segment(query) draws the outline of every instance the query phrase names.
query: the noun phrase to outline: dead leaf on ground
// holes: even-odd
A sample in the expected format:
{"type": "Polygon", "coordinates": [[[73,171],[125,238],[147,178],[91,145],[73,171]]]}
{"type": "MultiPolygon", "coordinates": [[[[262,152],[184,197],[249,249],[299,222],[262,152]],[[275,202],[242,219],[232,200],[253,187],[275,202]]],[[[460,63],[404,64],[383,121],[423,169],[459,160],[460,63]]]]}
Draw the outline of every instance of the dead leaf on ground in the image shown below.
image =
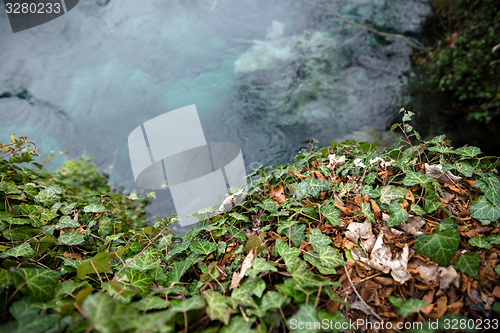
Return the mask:
{"type": "Polygon", "coordinates": [[[400,229],[411,235],[416,236],[423,234],[423,232],[420,228],[425,224],[425,220],[422,217],[418,216],[414,216],[410,215],[408,221],[397,226],[400,229]]]}
{"type": "Polygon", "coordinates": [[[284,189],[282,185],[278,185],[278,186],[271,188],[271,190],[269,192],[269,198],[279,203],[282,203],[287,201],[286,197],[284,193],[284,189]]]}
{"type": "Polygon", "coordinates": [[[376,238],[372,231],[372,224],[366,219],[364,223],[352,222],[348,225],[347,229],[348,231],[344,234],[348,239],[354,243],[357,243],[359,239],[361,239],[360,244],[363,249],[368,252],[371,252],[374,245],[376,241],[376,238]]]}
{"type": "Polygon", "coordinates": [[[441,183],[446,183],[454,185],[455,184],[463,178],[458,176],[453,175],[450,171],[443,172],[442,169],[442,165],[440,164],[436,165],[432,165],[432,166],[426,163],[425,164],[426,175],[438,180],[441,183]]]}
{"type": "Polygon", "coordinates": [[[239,286],[240,282],[244,276],[247,269],[251,268],[252,264],[252,261],[254,257],[253,251],[250,251],[246,257],[241,267],[241,269],[240,273],[234,272],[231,284],[231,289],[235,289],[239,286]]]}

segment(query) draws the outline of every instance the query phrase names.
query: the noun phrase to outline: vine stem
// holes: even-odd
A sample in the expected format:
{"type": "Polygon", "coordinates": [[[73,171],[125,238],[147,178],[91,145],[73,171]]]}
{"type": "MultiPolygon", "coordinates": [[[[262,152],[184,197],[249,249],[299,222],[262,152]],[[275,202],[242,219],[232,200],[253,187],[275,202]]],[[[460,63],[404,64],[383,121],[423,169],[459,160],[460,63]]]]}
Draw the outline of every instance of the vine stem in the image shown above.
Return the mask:
{"type": "Polygon", "coordinates": [[[302,2],[309,5],[326,11],[333,14],[346,23],[354,27],[364,30],[369,31],[384,37],[389,37],[401,40],[410,46],[421,51],[428,53],[431,52],[426,48],[418,45],[410,41],[404,37],[399,35],[382,32],[370,27],[355,23],[344,17],[339,13],[333,9],[329,7],[323,6],[319,4],[305,0],[299,0],[302,2]]]}

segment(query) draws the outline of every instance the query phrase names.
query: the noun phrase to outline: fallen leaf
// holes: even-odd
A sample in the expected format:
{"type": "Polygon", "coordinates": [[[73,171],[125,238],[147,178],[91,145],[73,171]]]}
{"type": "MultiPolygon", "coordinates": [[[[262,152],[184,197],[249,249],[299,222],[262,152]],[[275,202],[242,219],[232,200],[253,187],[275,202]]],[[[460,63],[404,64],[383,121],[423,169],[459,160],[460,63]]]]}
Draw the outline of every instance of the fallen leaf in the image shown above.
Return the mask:
{"type": "Polygon", "coordinates": [[[402,230],[411,235],[416,236],[423,234],[423,232],[420,228],[425,224],[425,220],[422,217],[418,216],[414,216],[410,215],[408,221],[397,226],[396,227],[402,230]]]}
{"type": "Polygon", "coordinates": [[[345,234],[348,240],[352,241],[353,243],[357,243],[360,238],[361,240],[360,245],[365,251],[370,252],[375,244],[376,238],[372,231],[372,224],[366,219],[364,223],[352,222],[348,225],[347,230],[348,230],[345,234]]]}
{"type": "Polygon", "coordinates": [[[411,279],[411,274],[407,271],[409,252],[409,247],[406,243],[401,254],[396,255],[394,259],[390,262],[389,266],[391,267],[391,275],[397,283],[403,284],[411,279]]]}
{"type": "Polygon", "coordinates": [[[458,274],[454,268],[454,267],[450,265],[451,266],[445,267],[439,267],[438,269],[439,277],[440,289],[444,290],[449,288],[450,284],[456,285],[454,286],[458,288],[459,288],[460,283],[460,279],[458,274]]]}
{"type": "Polygon", "coordinates": [[[223,213],[230,210],[231,209],[239,203],[244,197],[246,191],[246,187],[243,187],[241,190],[236,193],[232,195],[227,197],[222,203],[219,208],[219,213],[223,213]]]}
{"type": "Polygon", "coordinates": [[[282,203],[287,201],[286,197],[284,193],[284,189],[282,185],[278,185],[278,186],[271,188],[271,190],[269,192],[269,198],[279,203],[282,203]]]}
{"type": "Polygon", "coordinates": [[[339,156],[341,157],[336,157],[336,154],[328,155],[328,156],[330,163],[326,166],[331,170],[332,170],[336,167],[338,167],[342,166],[345,162],[345,155],[339,156]]]}
{"type": "Polygon", "coordinates": [[[442,169],[442,165],[440,164],[436,165],[432,165],[432,166],[426,163],[425,162],[426,175],[438,180],[441,183],[455,184],[463,178],[458,176],[453,175],[450,171],[443,172],[442,169]]]}
{"type": "Polygon", "coordinates": [[[250,251],[246,257],[241,267],[241,269],[240,273],[234,272],[231,284],[231,289],[234,289],[238,287],[242,278],[244,277],[247,270],[247,269],[251,268],[252,264],[252,261],[254,257],[253,251],[250,251]]]}

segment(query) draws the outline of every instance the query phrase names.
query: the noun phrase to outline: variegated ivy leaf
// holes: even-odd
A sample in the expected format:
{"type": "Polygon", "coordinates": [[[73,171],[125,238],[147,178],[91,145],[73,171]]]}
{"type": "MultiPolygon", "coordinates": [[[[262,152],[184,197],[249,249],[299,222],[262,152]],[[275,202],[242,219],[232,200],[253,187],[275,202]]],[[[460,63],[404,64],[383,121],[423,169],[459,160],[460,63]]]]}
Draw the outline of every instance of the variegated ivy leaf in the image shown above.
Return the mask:
{"type": "Polygon", "coordinates": [[[233,308],[237,308],[240,305],[247,307],[259,308],[258,307],[258,306],[255,302],[252,297],[252,294],[247,291],[247,290],[240,288],[238,288],[232,291],[231,297],[229,301],[233,308]]]}
{"type": "Polygon", "coordinates": [[[174,313],[181,312],[186,312],[203,308],[206,304],[204,299],[200,296],[192,296],[175,305],[172,305],[170,310],[174,312],[174,313]]]}
{"type": "Polygon", "coordinates": [[[405,177],[403,180],[403,184],[406,186],[413,186],[417,184],[422,185],[426,183],[432,182],[436,180],[428,176],[421,173],[410,171],[406,173],[405,177]]]}
{"type": "Polygon", "coordinates": [[[58,223],[56,224],[61,228],[76,228],[80,227],[80,224],[69,216],[64,216],[60,218],[58,223]]]}
{"type": "Polygon", "coordinates": [[[341,211],[337,209],[334,205],[330,204],[326,204],[328,205],[321,206],[320,211],[321,213],[327,220],[332,226],[339,226],[340,224],[340,220],[339,216],[341,215],[341,211]]]}
{"type": "Polygon", "coordinates": [[[268,291],[263,297],[261,302],[260,309],[264,313],[271,309],[276,309],[282,306],[285,300],[286,300],[286,296],[280,293],[273,291],[268,291]]]}
{"type": "Polygon", "coordinates": [[[247,237],[246,237],[245,233],[238,229],[233,227],[229,227],[228,230],[232,235],[233,236],[238,239],[242,242],[243,242],[247,241],[247,237]]]}
{"type": "Polygon", "coordinates": [[[320,248],[328,245],[332,242],[331,238],[323,234],[320,229],[311,229],[308,234],[307,236],[308,240],[313,248],[315,252],[318,252],[320,248]]]}
{"type": "Polygon", "coordinates": [[[235,212],[231,213],[228,215],[238,220],[249,223],[250,221],[249,217],[235,212]]]}
{"type": "Polygon", "coordinates": [[[371,206],[370,203],[367,203],[361,202],[361,211],[365,216],[368,220],[369,222],[374,223],[376,222],[375,218],[371,210],[371,206]]]}
{"type": "Polygon", "coordinates": [[[81,234],[77,231],[70,231],[72,232],[65,233],[58,238],[58,242],[61,243],[68,245],[79,245],[83,243],[84,243],[85,239],[84,235],[81,234]]]}
{"type": "Polygon", "coordinates": [[[500,205],[494,205],[484,196],[480,196],[470,204],[470,213],[473,218],[480,220],[486,220],[495,221],[500,218],[500,205]]]}
{"type": "Polygon", "coordinates": [[[34,251],[31,247],[29,243],[25,243],[20,245],[19,245],[9,249],[1,253],[0,254],[0,258],[15,257],[28,257],[32,256],[35,252],[34,251]]]}
{"type": "Polygon", "coordinates": [[[411,210],[417,215],[421,216],[426,214],[426,212],[419,206],[415,204],[411,204],[411,210]]]}
{"type": "Polygon", "coordinates": [[[283,230],[283,234],[290,238],[293,244],[298,247],[302,244],[302,240],[305,240],[305,236],[304,232],[305,232],[306,225],[300,224],[302,225],[295,224],[289,228],[287,228],[283,230]]]}
{"type": "Polygon", "coordinates": [[[143,253],[134,259],[134,257],[127,262],[130,262],[127,267],[136,270],[141,271],[145,271],[147,270],[156,268],[160,266],[160,261],[161,260],[152,258],[152,255],[148,253],[143,253]]]}
{"type": "Polygon", "coordinates": [[[130,281],[130,282],[133,286],[135,288],[143,295],[147,295],[149,292],[149,288],[153,280],[152,276],[148,274],[137,271],[130,269],[128,270],[127,271],[127,275],[130,281]]]}
{"type": "Polygon", "coordinates": [[[195,241],[190,245],[190,249],[194,252],[200,254],[207,255],[213,252],[217,249],[217,245],[215,243],[203,240],[198,240],[200,241],[195,241]]]}
{"type": "Polygon", "coordinates": [[[111,266],[111,259],[114,255],[110,253],[103,252],[99,253],[92,258],[91,261],[86,261],[80,264],[77,269],[77,277],[82,278],[88,274],[92,274],[101,273],[112,273],[111,266]]]}
{"type": "Polygon", "coordinates": [[[247,268],[246,275],[252,278],[256,278],[259,273],[268,271],[272,271],[274,272],[278,270],[274,267],[276,265],[273,263],[268,262],[265,258],[254,258],[252,262],[252,268],[248,269],[247,268]]]}
{"type": "Polygon", "coordinates": [[[104,206],[102,204],[98,203],[93,203],[88,205],[83,208],[83,211],[87,213],[101,213],[105,211],[106,210],[104,206]]]}
{"type": "MultiPolygon", "coordinates": [[[[20,268],[16,269],[11,269],[9,280],[11,281],[15,288],[20,288],[22,284],[26,285],[30,295],[34,301],[47,301],[52,299],[55,295],[56,287],[58,283],[59,272],[45,269],[25,268],[20,268]]],[[[21,289],[22,293],[25,289],[21,289]]]]}
{"type": "Polygon", "coordinates": [[[390,227],[396,226],[407,221],[409,217],[409,215],[407,211],[401,207],[401,205],[397,202],[393,202],[388,206],[388,211],[391,215],[388,221],[387,222],[387,226],[390,227]]]}
{"type": "Polygon", "coordinates": [[[336,274],[336,270],[334,268],[326,267],[321,263],[321,261],[317,255],[317,254],[310,252],[304,254],[304,259],[316,268],[317,268],[320,273],[323,274],[327,275],[336,274]]]}
{"type": "Polygon", "coordinates": [[[209,291],[205,291],[203,295],[208,304],[207,310],[207,314],[211,320],[218,320],[227,325],[229,321],[231,314],[235,312],[228,306],[229,301],[228,297],[223,296],[216,292],[211,290],[207,290],[209,291]]]}
{"type": "Polygon", "coordinates": [[[490,234],[485,238],[490,244],[499,245],[500,243],[500,235],[496,234],[490,234]]]}
{"type": "Polygon", "coordinates": [[[333,268],[346,265],[346,263],[335,249],[330,246],[326,246],[319,249],[318,254],[320,258],[322,264],[326,267],[333,268]]]}
{"type": "Polygon", "coordinates": [[[467,146],[465,147],[461,147],[455,150],[455,154],[456,153],[461,155],[461,157],[468,158],[472,158],[481,153],[481,152],[480,148],[472,146],[467,146]]]}
{"type": "Polygon", "coordinates": [[[478,247],[487,249],[491,249],[492,247],[492,245],[484,238],[478,236],[476,237],[470,238],[468,242],[472,245],[478,247]]]}
{"type": "Polygon", "coordinates": [[[296,200],[299,200],[303,198],[308,197],[318,198],[319,194],[324,191],[329,191],[334,184],[333,182],[322,179],[316,179],[312,177],[308,177],[303,181],[299,183],[297,190],[294,195],[296,200]]]}
{"type": "Polygon", "coordinates": [[[380,191],[380,202],[388,205],[392,202],[391,201],[396,199],[403,198],[405,195],[397,191],[394,187],[388,185],[383,187],[380,191]]]}

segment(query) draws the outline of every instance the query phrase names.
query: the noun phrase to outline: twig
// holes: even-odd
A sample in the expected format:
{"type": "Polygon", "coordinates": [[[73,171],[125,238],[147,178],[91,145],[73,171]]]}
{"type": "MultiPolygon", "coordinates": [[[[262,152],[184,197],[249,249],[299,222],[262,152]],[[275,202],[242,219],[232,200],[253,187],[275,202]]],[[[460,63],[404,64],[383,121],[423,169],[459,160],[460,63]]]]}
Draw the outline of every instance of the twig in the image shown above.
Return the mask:
{"type": "MultiPolygon", "coordinates": [[[[357,290],[354,286],[347,269],[346,266],[343,266],[346,273],[346,275],[352,287],[358,298],[363,304],[370,312],[375,318],[381,322],[383,322],[383,319],[375,312],[371,306],[366,303],[357,290]]],[[[393,328],[396,332],[401,333],[403,333],[401,331],[395,328],[393,328]]]]}
{"type": "Polygon", "coordinates": [[[350,25],[364,30],[369,31],[384,37],[389,37],[401,40],[410,46],[416,49],[429,53],[429,51],[427,48],[419,46],[404,37],[399,35],[382,32],[370,27],[355,23],[346,18],[344,18],[341,14],[329,7],[323,6],[316,3],[310,2],[306,0],[299,0],[304,3],[320,9],[324,10],[333,14],[346,23],[350,24],[350,25]]]}

